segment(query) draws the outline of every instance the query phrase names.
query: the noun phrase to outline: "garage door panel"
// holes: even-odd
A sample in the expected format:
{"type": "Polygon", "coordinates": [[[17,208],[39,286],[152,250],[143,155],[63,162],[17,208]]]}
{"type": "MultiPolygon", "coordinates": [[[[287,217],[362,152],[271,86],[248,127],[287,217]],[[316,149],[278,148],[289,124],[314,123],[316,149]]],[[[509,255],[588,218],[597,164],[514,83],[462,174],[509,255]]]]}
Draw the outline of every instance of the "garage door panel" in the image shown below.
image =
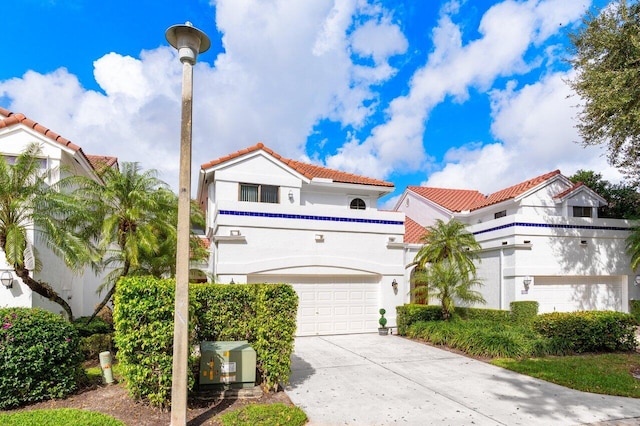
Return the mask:
{"type": "Polygon", "coordinates": [[[622,280],[616,276],[609,276],[605,277],[536,277],[530,294],[539,302],[539,313],[553,312],[567,312],[583,310],[609,310],[622,311],[622,280]]]}

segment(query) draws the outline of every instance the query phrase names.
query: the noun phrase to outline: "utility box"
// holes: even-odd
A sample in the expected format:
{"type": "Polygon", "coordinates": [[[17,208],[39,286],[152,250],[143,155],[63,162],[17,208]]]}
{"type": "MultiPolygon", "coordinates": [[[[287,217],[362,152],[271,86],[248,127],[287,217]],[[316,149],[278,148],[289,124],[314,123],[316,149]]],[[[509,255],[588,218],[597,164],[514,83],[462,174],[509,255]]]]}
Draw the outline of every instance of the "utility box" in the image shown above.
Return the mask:
{"type": "Polygon", "coordinates": [[[247,341],[228,341],[206,342],[200,343],[200,350],[201,354],[199,382],[201,387],[226,388],[246,388],[255,386],[256,374],[256,352],[247,341]]]}

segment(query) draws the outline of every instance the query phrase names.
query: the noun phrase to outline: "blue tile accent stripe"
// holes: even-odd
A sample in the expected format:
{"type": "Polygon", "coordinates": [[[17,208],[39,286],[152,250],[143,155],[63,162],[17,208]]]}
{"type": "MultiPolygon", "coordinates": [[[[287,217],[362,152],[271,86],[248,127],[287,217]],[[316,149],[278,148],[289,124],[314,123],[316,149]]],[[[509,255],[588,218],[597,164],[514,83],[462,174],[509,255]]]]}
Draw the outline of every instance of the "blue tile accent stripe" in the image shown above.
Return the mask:
{"type": "Polygon", "coordinates": [[[472,234],[477,235],[483,234],[485,233],[517,226],[530,227],[548,228],[561,229],[576,229],[599,230],[627,231],[632,229],[629,227],[597,226],[589,225],[580,225],[558,224],[542,224],[536,223],[516,222],[511,223],[475,232],[472,234]]]}
{"type": "Polygon", "coordinates": [[[241,216],[246,216],[270,218],[279,218],[301,220],[313,220],[337,222],[347,222],[372,224],[395,225],[404,225],[404,221],[381,220],[371,219],[336,217],[311,215],[287,214],[277,213],[255,212],[250,212],[230,210],[219,210],[218,214],[224,215],[241,216]]]}

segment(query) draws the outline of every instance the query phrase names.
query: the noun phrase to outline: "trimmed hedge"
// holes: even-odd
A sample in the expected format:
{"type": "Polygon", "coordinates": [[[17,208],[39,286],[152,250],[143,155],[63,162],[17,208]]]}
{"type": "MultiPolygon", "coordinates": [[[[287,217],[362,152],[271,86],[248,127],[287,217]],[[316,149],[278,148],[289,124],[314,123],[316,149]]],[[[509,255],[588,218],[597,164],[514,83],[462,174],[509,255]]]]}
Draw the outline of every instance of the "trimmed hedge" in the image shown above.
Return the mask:
{"type": "Polygon", "coordinates": [[[77,331],[73,325],[59,316],[38,308],[0,308],[0,380],[0,409],[6,409],[48,399],[65,397],[76,391],[82,372],[81,364],[80,339],[77,331]]]}
{"type": "Polygon", "coordinates": [[[95,334],[105,334],[112,333],[114,330],[113,326],[102,318],[97,316],[89,323],[87,323],[90,317],[80,317],[74,320],[73,323],[79,333],[80,337],[87,337],[91,336],[95,334]]]}
{"type": "Polygon", "coordinates": [[[511,317],[512,320],[517,323],[524,323],[532,321],[538,314],[539,304],[537,301],[515,301],[510,303],[511,317]]]}
{"type": "Polygon", "coordinates": [[[535,331],[551,339],[554,346],[564,349],[569,352],[582,353],[587,352],[620,351],[630,351],[636,349],[635,330],[638,324],[637,320],[629,314],[610,311],[580,311],[567,313],[556,312],[538,315],[532,323],[535,331]]]}
{"type": "Polygon", "coordinates": [[[640,300],[630,300],[629,303],[629,311],[632,316],[640,323],[640,300]]]}
{"type": "MultiPolygon", "coordinates": [[[[410,326],[414,323],[420,321],[439,321],[443,319],[441,305],[406,304],[396,307],[396,311],[397,315],[396,320],[398,334],[402,335],[406,335],[410,326]]],[[[506,321],[510,319],[511,312],[507,311],[494,309],[456,307],[454,315],[461,318],[469,320],[481,320],[506,321]]]]}
{"type": "MultiPolygon", "coordinates": [[[[256,352],[258,367],[263,386],[268,390],[276,389],[288,381],[296,326],[297,295],[290,285],[280,284],[244,284],[232,285],[198,284],[190,286],[190,310],[191,346],[202,341],[248,340],[256,352]]],[[[115,298],[114,318],[116,329],[115,343],[118,348],[118,359],[123,377],[132,396],[146,400],[153,405],[167,407],[170,403],[173,339],[174,280],[160,280],[149,277],[129,277],[118,282],[115,298]]],[[[189,384],[192,390],[198,368],[194,357],[190,371],[189,384]]]]}
{"type": "Polygon", "coordinates": [[[469,320],[481,320],[498,321],[498,322],[510,320],[511,316],[511,312],[506,310],[479,308],[457,307],[455,309],[455,315],[457,315],[461,318],[469,320]]]}

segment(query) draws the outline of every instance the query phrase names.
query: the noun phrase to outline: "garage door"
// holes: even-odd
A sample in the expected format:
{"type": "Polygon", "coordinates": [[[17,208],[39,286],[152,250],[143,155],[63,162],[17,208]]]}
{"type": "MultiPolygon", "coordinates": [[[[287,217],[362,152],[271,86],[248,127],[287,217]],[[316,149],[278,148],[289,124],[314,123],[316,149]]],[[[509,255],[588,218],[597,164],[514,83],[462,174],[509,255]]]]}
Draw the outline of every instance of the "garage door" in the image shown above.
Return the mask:
{"type": "Polygon", "coordinates": [[[539,313],[554,312],[567,312],[583,310],[609,310],[622,311],[622,277],[616,276],[585,277],[575,276],[573,277],[534,277],[534,284],[529,292],[530,296],[540,304],[539,313]]]}
{"type": "Polygon", "coordinates": [[[299,303],[297,317],[297,330],[296,335],[301,336],[360,333],[377,331],[378,324],[379,296],[378,290],[380,278],[376,276],[292,276],[267,277],[251,276],[251,282],[279,282],[290,283],[296,291],[299,297],[299,303]]]}

